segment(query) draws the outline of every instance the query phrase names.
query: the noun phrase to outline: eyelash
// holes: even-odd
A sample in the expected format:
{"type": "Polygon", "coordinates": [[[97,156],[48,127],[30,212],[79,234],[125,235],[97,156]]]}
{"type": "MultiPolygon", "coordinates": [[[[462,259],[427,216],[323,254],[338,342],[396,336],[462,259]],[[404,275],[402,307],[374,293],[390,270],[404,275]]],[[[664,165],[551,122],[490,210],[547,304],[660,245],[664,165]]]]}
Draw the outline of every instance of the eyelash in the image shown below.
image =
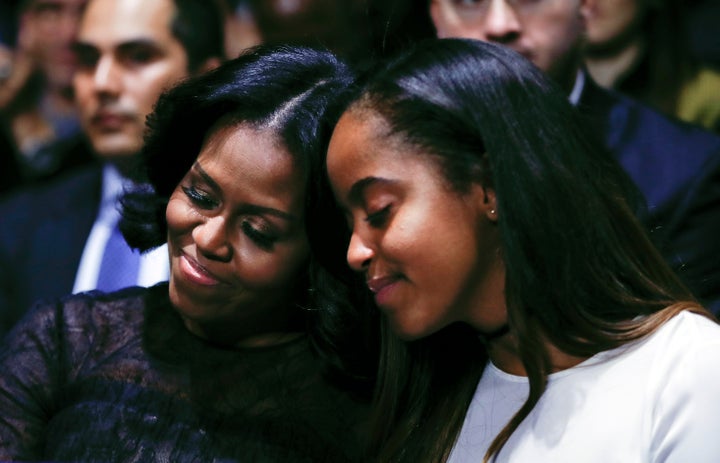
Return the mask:
{"type": "Polygon", "coordinates": [[[209,196],[199,191],[193,186],[189,187],[182,187],[182,190],[191,201],[194,204],[201,208],[207,210],[217,206],[217,202],[209,197],[209,196]]]}
{"type": "Polygon", "coordinates": [[[378,227],[382,226],[385,222],[390,211],[392,205],[388,205],[373,213],[367,214],[364,220],[372,227],[378,227]]]}
{"type": "Polygon", "coordinates": [[[277,240],[277,238],[260,231],[257,228],[253,227],[249,221],[242,221],[241,227],[244,233],[256,244],[263,249],[267,250],[271,249],[277,240]]]}
{"type": "Polygon", "coordinates": [[[123,61],[129,65],[143,65],[153,60],[154,54],[151,50],[141,49],[135,49],[126,51],[122,57],[122,61],[123,61]]]}
{"type": "MultiPolygon", "coordinates": [[[[259,230],[248,221],[243,221],[241,224],[242,231],[256,244],[261,248],[266,250],[271,249],[277,240],[277,238],[259,230]]],[[[208,196],[198,191],[195,187],[191,186],[192,187],[182,187],[182,189],[192,203],[205,210],[209,210],[217,206],[217,202],[213,200],[208,196]]]]}

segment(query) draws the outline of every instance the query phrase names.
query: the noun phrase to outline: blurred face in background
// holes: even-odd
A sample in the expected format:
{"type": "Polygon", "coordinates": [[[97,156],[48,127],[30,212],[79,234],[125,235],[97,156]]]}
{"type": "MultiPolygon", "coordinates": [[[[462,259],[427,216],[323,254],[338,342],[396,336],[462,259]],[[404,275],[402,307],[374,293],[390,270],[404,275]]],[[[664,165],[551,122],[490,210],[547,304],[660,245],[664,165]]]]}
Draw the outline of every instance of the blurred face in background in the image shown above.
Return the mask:
{"type": "Polygon", "coordinates": [[[565,88],[569,89],[574,83],[580,60],[580,46],[583,38],[584,26],[581,10],[586,0],[431,0],[430,11],[432,19],[439,37],[456,37],[476,39],[502,44],[520,53],[553,78],[565,88]]]}
{"type": "Polygon", "coordinates": [[[72,79],[75,68],[75,57],[72,51],[72,45],[75,39],[79,22],[86,0],[30,0],[21,14],[18,33],[18,46],[22,51],[27,52],[37,67],[44,72],[51,86],[59,88],[69,88],[72,83],[72,79]]]}
{"type": "Polygon", "coordinates": [[[645,0],[589,0],[589,5],[587,9],[587,45],[593,49],[611,49],[624,45],[637,34],[645,12],[645,0]]]}
{"type": "Polygon", "coordinates": [[[83,127],[98,155],[105,158],[121,158],[137,154],[142,146],[145,120],[162,91],[188,75],[188,58],[183,46],[171,33],[171,22],[176,9],[172,0],[91,0],[82,18],[75,47],[78,63],[78,70],[74,79],[74,89],[83,127]]]}

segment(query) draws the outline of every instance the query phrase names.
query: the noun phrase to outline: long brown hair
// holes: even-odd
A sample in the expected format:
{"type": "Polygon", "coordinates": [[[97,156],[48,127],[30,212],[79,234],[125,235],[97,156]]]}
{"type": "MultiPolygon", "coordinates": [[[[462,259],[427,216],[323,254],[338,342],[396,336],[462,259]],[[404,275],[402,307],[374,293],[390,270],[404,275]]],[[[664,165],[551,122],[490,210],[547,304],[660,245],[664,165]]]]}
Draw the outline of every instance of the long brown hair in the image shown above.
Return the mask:
{"type": "MultiPolygon", "coordinates": [[[[419,44],[373,74],[363,83],[352,107],[375,111],[387,121],[395,137],[416,148],[416,154],[437,159],[448,182],[460,191],[477,182],[496,190],[503,259],[506,270],[506,295],[509,325],[529,379],[530,389],[528,400],[491,444],[484,461],[497,454],[543,394],[551,367],[547,342],[573,356],[588,357],[646,336],[684,309],[706,314],[661,257],[635,216],[637,190],[615,159],[605,151],[583,124],[563,92],[528,61],[502,46],[465,39],[436,39],[419,44]]],[[[481,341],[467,326],[450,326],[420,341],[405,343],[386,332],[383,337],[381,367],[376,395],[375,458],[384,462],[442,462],[448,458],[488,355],[481,341]]]]}

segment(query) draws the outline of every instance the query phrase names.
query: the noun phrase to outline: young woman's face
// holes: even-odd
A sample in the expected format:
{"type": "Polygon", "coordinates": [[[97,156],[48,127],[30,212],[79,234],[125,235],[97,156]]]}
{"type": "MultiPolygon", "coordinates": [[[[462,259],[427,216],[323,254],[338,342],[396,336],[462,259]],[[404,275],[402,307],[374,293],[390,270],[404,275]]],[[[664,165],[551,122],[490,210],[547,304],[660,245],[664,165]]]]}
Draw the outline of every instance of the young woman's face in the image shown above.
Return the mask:
{"type": "Polygon", "coordinates": [[[466,193],[459,193],[450,187],[434,160],[394,136],[386,137],[387,125],[383,119],[366,111],[351,110],[341,118],[333,134],[328,152],[327,167],[336,198],[346,212],[352,231],[347,257],[349,264],[357,271],[365,273],[368,285],[378,306],[385,314],[396,332],[405,339],[414,339],[428,335],[454,322],[467,322],[483,332],[492,332],[506,324],[504,296],[504,267],[501,259],[494,193],[476,184],[466,193]]]}
{"type": "Polygon", "coordinates": [[[309,256],[309,247],[304,225],[304,206],[305,192],[303,172],[295,165],[291,156],[273,135],[241,125],[222,128],[210,135],[194,164],[171,195],[166,211],[171,269],[169,297],[190,330],[204,337],[212,337],[210,327],[225,327],[242,326],[245,331],[280,331],[287,322],[286,310],[293,305],[294,287],[309,256]]]}

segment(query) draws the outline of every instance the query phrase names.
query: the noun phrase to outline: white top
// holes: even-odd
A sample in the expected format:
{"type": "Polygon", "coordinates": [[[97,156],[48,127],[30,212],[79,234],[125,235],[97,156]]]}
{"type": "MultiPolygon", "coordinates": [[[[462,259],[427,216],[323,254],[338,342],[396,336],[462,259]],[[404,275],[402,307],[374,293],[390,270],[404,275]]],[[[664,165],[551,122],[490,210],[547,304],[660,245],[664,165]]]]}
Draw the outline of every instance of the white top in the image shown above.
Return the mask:
{"type": "MultiPolygon", "coordinates": [[[[512,435],[498,456],[496,462],[569,463],[719,463],[720,456],[720,326],[701,316],[683,311],[648,338],[614,350],[603,352],[572,368],[550,375],[547,388],[537,405],[512,435]]],[[[448,461],[452,463],[479,463],[491,442],[527,398],[528,390],[527,378],[507,374],[488,363],[466,415],[462,430],[448,461]]]]}
{"type": "MultiPolygon", "coordinates": [[[[94,224],[86,242],[80,262],[73,289],[73,293],[95,289],[105,247],[111,233],[120,217],[118,200],[123,192],[124,185],[127,181],[120,174],[115,167],[110,164],[106,164],[103,171],[101,204],[94,224]]],[[[167,281],[169,277],[169,257],[166,243],[164,245],[140,256],[140,261],[137,282],[137,286],[150,286],[162,281],[167,281]]]]}

